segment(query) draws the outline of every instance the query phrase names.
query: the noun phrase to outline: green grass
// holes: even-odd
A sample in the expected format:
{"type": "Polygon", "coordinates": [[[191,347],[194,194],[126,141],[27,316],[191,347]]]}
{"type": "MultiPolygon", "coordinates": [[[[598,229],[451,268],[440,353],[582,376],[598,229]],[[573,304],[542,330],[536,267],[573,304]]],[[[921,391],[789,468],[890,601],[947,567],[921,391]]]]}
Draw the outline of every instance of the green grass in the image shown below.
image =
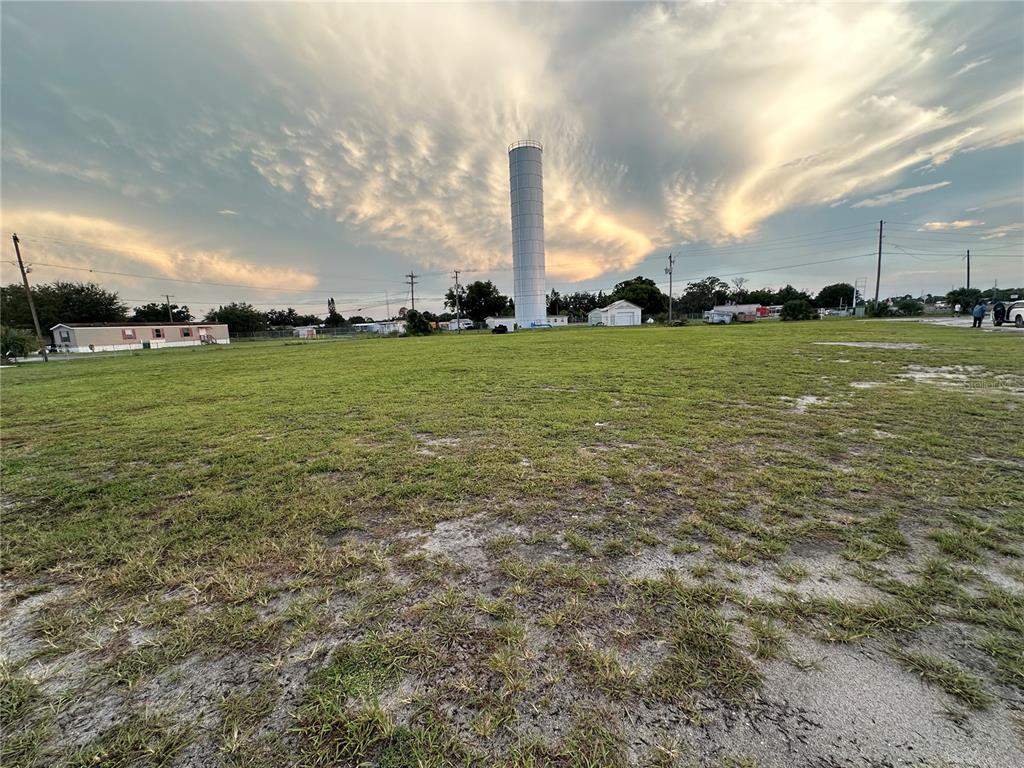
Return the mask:
{"type": "Polygon", "coordinates": [[[894,648],[890,652],[900,663],[919,674],[926,680],[939,686],[947,693],[956,697],[974,709],[987,709],[991,704],[993,698],[981,679],[969,673],[951,661],[933,654],[917,652],[901,648],[894,648]]]}
{"type": "MultiPolygon", "coordinates": [[[[5,765],[167,763],[184,747],[197,712],[175,700],[141,715],[129,707],[155,688],[217,671],[230,662],[259,673],[237,691],[212,690],[204,700],[215,747],[230,764],[274,764],[293,752],[305,764],[577,766],[626,764],[635,729],[623,710],[642,700],[663,699],[698,717],[697,699],[742,708],[794,634],[834,643],[902,643],[925,628],[956,620],[994,667],[979,689],[946,666],[920,663],[918,671],[959,696],[1023,684],[1024,607],[1018,594],[989,581],[986,572],[1015,573],[1024,533],[1020,398],[1003,385],[1019,373],[1019,338],[903,323],[837,321],[733,327],[601,329],[300,344],[267,343],[178,350],[4,369],[0,402],[3,436],[0,562],[12,613],[31,601],[20,658],[87,669],[62,695],[70,700],[120,702],[112,725],[70,738],[53,724],[56,703],[14,667],[4,670],[5,765]],[[969,388],[940,387],[896,378],[909,365],[983,365],[969,388]],[[817,341],[916,342],[911,351],[819,346],[817,341]],[[560,722],[557,738],[530,731],[533,716],[560,722]],[[792,402],[803,394],[827,399],[797,414],[792,402]],[[877,591],[870,597],[842,595],[849,581],[877,591]],[[762,574],[771,586],[751,592],[762,574]]],[[[677,759],[672,733],[646,733],[653,765],[677,759]]]]}

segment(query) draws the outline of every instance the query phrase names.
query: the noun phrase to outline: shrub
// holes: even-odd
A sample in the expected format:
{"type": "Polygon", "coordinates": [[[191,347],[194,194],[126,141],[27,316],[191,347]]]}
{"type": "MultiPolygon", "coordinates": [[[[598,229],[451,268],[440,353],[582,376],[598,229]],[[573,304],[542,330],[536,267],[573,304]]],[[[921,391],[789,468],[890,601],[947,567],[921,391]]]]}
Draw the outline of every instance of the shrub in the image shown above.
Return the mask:
{"type": "Polygon", "coordinates": [[[817,312],[808,301],[801,299],[795,299],[787,302],[783,305],[780,316],[782,321],[815,319],[818,317],[817,312]]]}
{"type": "Polygon", "coordinates": [[[39,342],[33,333],[25,330],[0,326],[0,358],[9,359],[17,357],[25,357],[39,349],[39,342]]]}
{"type": "Polygon", "coordinates": [[[866,316],[871,317],[889,317],[892,313],[891,309],[887,302],[870,300],[866,302],[866,316]]]}
{"type": "Polygon", "coordinates": [[[433,329],[430,323],[423,313],[416,310],[410,310],[405,314],[406,328],[406,333],[413,336],[430,335],[433,329]]]}
{"type": "Polygon", "coordinates": [[[923,313],[924,307],[922,303],[912,298],[904,298],[896,301],[896,309],[899,314],[906,316],[915,316],[923,313]]]}

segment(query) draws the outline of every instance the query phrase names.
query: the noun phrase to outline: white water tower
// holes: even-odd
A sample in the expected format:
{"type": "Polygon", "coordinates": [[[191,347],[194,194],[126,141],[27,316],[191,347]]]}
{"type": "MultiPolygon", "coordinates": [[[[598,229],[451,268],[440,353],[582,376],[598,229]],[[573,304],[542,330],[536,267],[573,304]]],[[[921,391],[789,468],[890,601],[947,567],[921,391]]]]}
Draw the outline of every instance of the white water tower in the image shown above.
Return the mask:
{"type": "Polygon", "coordinates": [[[545,323],[547,314],[545,281],[544,223],[542,169],[542,147],[541,142],[527,139],[516,142],[509,147],[514,285],[515,319],[519,328],[529,328],[536,323],[545,323]]]}

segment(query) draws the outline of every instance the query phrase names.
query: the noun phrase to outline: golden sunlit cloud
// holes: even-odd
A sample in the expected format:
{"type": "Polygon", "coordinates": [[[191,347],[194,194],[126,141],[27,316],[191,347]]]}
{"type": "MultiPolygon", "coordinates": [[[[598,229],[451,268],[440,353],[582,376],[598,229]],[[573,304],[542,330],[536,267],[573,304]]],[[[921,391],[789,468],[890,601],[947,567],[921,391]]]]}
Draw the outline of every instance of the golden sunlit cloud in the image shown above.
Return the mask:
{"type": "MultiPolygon", "coordinates": [[[[47,268],[47,275],[53,273],[63,279],[83,280],[81,268],[90,267],[101,270],[133,272],[153,270],[160,274],[177,279],[244,284],[269,289],[284,287],[311,289],[319,283],[316,275],[289,268],[266,267],[237,257],[228,250],[213,250],[168,244],[169,238],[102,218],[51,211],[27,210],[3,210],[3,229],[17,232],[27,244],[31,244],[31,260],[66,265],[80,269],[47,268]]],[[[132,281],[127,278],[121,278],[121,283],[132,281]]]]}

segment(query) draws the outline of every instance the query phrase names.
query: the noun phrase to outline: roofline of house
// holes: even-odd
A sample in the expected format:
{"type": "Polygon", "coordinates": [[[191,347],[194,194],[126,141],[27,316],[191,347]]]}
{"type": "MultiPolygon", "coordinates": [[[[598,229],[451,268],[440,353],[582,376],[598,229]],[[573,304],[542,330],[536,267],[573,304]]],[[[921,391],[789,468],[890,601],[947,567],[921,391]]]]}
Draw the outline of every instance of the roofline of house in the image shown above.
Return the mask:
{"type": "Polygon", "coordinates": [[[171,322],[150,322],[107,323],[58,323],[50,328],[51,331],[59,327],[72,328],[120,328],[143,327],[203,327],[226,326],[226,323],[216,323],[194,322],[189,323],[171,322]]]}

